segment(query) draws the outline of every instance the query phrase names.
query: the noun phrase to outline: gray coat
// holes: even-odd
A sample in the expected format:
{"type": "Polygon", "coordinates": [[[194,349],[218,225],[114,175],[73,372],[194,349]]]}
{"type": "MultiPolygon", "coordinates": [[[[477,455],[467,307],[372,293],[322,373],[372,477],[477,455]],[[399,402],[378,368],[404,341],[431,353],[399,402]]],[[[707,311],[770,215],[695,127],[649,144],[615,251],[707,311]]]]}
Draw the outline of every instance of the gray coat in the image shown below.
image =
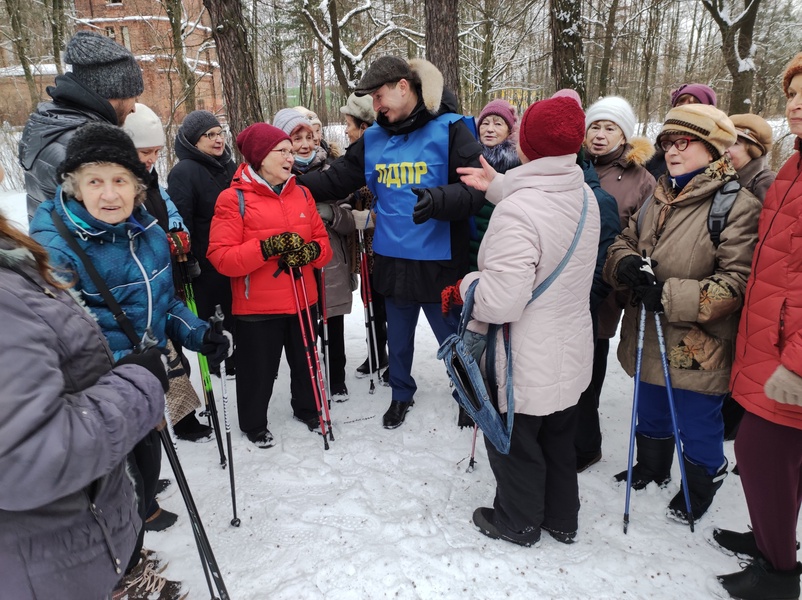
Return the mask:
{"type": "Polygon", "coordinates": [[[137,513],[134,489],[125,469],[127,453],[161,419],[165,396],[158,379],[137,364],[112,368],[113,358],[101,331],[89,314],[66,293],[47,287],[33,267],[25,250],[15,249],[7,238],[0,236],[0,390],[0,523],[0,600],[98,600],[108,598],[130,557],[141,522],[137,513]]]}

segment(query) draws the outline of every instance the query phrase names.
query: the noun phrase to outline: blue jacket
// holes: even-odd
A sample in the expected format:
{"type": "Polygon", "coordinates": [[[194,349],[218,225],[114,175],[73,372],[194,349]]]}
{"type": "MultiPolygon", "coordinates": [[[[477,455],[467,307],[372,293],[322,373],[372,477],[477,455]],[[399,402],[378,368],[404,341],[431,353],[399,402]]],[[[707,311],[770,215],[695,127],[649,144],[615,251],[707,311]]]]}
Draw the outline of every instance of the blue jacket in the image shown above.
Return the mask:
{"type": "Polygon", "coordinates": [[[53,210],[59,215],[93,263],[113,295],[132,323],[137,334],[141,339],[148,328],[157,339],[159,347],[164,347],[168,337],[193,351],[200,349],[208,324],[198,318],[175,296],[168,243],[156,220],[141,206],[135,208],[131,217],[122,224],[112,225],[100,221],[91,216],[80,202],[66,196],[59,188],[55,199],[43,203],[37,211],[30,226],[30,235],[49,251],[52,264],[77,275],[74,289],[99,323],[116,358],[131,352],[134,346],[115,319],[81,261],[73,252],[55,228],[50,215],[53,210]]]}

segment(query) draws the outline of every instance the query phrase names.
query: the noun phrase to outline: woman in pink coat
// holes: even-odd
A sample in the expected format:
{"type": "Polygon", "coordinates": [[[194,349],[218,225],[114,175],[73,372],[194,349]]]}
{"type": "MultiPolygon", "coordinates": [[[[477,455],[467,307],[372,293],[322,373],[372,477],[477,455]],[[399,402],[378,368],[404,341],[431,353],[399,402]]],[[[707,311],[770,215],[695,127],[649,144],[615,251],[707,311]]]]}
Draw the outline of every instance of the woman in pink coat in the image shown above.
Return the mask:
{"type": "MultiPolygon", "coordinates": [[[[574,99],[561,97],[533,103],[523,115],[517,149],[523,165],[500,176],[483,160],[484,169],[461,169],[464,183],[487,191],[487,199],[498,203],[478,253],[479,271],[468,274],[459,288],[463,296],[477,278],[470,330],[479,331],[486,323],[510,323],[515,421],[509,454],[503,455],[487,442],[488,457],[498,484],[493,508],[481,507],[474,512],[473,521],[484,535],[526,546],[536,543],[544,529],[560,542],[571,543],[577,533],[579,504],[574,439],[577,400],[591,379],[593,343],[589,298],[600,232],[598,205],[591,190],[585,186],[583,172],[575,160],[584,136],[584,113],[574,99]],[[587,199],[587,214],[575,249],[564,269],[542,295],[528,305],[534,289],[556,269],[572,243],[587,199]]],[[[506,356],[503,350],[497,353],[499,411],[506,414],[506,356]]]]}

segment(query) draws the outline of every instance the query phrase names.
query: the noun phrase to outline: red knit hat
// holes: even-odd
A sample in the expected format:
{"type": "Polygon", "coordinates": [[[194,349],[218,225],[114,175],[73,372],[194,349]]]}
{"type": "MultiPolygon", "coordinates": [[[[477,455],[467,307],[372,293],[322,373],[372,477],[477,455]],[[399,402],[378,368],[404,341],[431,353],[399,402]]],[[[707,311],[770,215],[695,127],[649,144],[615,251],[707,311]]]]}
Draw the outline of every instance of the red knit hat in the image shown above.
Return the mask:
{"type": "Polygon", "coordinates": [[[255,123],[248,127],[239,134],[236,139],[237,146],[246,161],[253,167],[258,170],[268,153],[276,147],[280,142],[291,139],[283,130],[266,123],[255,123]]]}
{"type": "Polygon", "coordinates": [[[585,136],[585,114],[574,99],[566,97],[558,97],[535,102],[527,108],[521,120],[519,135],[519,144],[524,155],[530,160],[546,157],[576,154],[580,149],[585,136]]]}

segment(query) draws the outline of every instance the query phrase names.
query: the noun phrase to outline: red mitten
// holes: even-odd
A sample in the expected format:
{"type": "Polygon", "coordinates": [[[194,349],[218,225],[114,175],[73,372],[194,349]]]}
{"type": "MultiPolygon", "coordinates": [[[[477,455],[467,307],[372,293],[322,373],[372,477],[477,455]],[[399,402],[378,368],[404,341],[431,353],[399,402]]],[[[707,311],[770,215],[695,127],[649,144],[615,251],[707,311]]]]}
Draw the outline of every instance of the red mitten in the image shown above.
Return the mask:
{"type": "Polygon", "coordinates": [[[441,292],[441,307],[443,315],[446,316],[450,313],[452,306],[459,306],[463,305],[463,300],[460,294],[459,288],[462,280],[460,278],[456,284],[445,287],[441,292]]]}
{"type": "Polygon", "coordinates": [[[182,230],[172,230],[167,233],[171,256],[186,255],[190,250],[190,243],[188,233],[182,230]]]}

